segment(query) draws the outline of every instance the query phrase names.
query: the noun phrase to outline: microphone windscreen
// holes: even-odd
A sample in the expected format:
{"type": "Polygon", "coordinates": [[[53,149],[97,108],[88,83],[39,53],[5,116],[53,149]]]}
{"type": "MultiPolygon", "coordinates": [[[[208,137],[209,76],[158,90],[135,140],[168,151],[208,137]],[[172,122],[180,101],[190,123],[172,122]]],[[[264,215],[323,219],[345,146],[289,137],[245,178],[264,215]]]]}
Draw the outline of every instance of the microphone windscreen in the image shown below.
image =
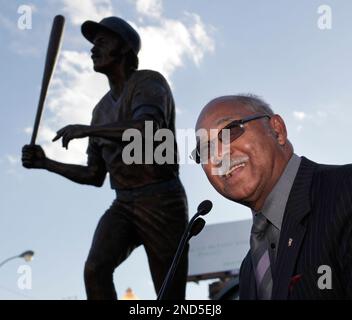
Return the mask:
{"type": "Polygon", "coordinates": [[[189,238],[190,238],[199,234],[203,229],[206,223],[204,219],[200,218],[197,218],[191,228],[189,238]]]}
{"type": "Polygon", "coordinates": [[[200,203],[197,209],[197,212],[201,215],[207,215],[205,214],[209,213],[213,206],[212,202],[209,200],[204,200],[204,201],[200,203]]]}

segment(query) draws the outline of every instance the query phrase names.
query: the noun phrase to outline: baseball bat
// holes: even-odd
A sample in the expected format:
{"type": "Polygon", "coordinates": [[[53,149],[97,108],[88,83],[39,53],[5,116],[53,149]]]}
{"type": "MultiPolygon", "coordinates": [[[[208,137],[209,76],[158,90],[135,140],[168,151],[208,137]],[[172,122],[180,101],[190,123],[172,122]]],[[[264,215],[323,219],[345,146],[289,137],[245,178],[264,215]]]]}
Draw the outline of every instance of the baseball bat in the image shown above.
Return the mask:
{"type": "Polygon", "coordinates": [[[54,18],[50,35],[47,51],[45,64],[42,81],[41,89],[33,130],[30,144],[34,146],[36,139],[37,135],[43,110],[44,104],[46,97],[49,84],[56,64],[57,56],[59,51],[64,27],[65,19],[62,15],[56,15],[54,18]]]}

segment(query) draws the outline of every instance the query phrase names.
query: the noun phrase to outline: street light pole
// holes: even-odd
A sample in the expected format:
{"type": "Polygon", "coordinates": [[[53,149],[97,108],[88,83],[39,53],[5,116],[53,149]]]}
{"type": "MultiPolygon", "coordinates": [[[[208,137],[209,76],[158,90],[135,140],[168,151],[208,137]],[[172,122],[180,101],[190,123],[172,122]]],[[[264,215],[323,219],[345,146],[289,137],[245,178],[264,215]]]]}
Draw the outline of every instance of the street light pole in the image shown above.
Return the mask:
{"type": "Polygon", "coordinates": [[[34,255],[34,251],[30,250],[28,250],[18,255],[14,256],[6,259],[0,263],[0,267],[1,267],[5,264],[10,261],[18,258],[22,258],[26,260],[27,262],[31,261],[34,255]]]}

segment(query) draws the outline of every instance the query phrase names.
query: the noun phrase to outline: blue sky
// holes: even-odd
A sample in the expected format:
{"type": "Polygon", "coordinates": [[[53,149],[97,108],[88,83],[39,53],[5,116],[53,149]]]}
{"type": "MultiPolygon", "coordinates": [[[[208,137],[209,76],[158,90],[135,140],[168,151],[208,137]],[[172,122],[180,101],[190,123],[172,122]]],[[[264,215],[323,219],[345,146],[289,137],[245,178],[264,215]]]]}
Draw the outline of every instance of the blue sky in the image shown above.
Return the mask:
{"type": "MultiPolygon", "coordinates": [[[[350,36],[352,28],[352,4],[349,0],[332,1],[298,0],[294,2],[273,0],[213,1],[209,0],[175,1],[90,0],[80,1],[54,0],[25,2],[0,0],[0,37],[2,41],[0,91],[2,102],[0,113],[1,126],[0,173],[0,260],[29,249],[36,251],[36,258],[31,264],[33,275],[33,290],[20,291],[17,287],[17,267],[24,263],[18,259],[0,268],[0,299],[60,299],[70,297],[85,298],[82,273],[84,263],[98,219],[110,204],[114,195],[107,180],[102,189],[75,184],[48,172],[23,169],[19,163],[21,146],[29,142],[36,108],[50,27],[53,15],[61,13],[67,18],[62,50],[48,98],[39,139],[48,155],[58,160],[79,163],[83,163],[86,140],[74,141],[67,152],[49,141],[55,131],[69,123],[88,123],[93,106],[107,89],[107,83],[104,77],[93,72],[88,58],[90,45],[80,34],[80,24],[87,19],[99,19],[108,15],[118,15],[133,23],[142,36],[141,67],[162,71],[171,83],[177,106],[177,128],[193,128],[198,115],[205,103],[216,96],[239,93],[254,93],[260,95],[285,119],[289,136],[298,154],[322,163],[349,163],[352,156],[350,146],[350,129],[352,97],[352,41],[350,36]],[[17,28],[18,8],[23,3],[33,8],[32,29],[22,30],[17,28]],[[329,5],[332,13],[332,28],[324,31],[318,28],[318,7],[324,4],[329,5]]],[[[250,211],[217,195],[206,179],[199,166],[184,163],[181,167],[181,177],[188,195],[190,215],[194,212],[199,202],[207,198],[213,200],[214,208],[206,219],[209,224],[250,218],[250,211]]],[[[140,248],[115,272],[115,281],[119,296],[130,286],[142,299],[155,299],[144,249],[140,248]]],[[[207,284],[189,284],[187,298],[207,298],[207,284]]]]}

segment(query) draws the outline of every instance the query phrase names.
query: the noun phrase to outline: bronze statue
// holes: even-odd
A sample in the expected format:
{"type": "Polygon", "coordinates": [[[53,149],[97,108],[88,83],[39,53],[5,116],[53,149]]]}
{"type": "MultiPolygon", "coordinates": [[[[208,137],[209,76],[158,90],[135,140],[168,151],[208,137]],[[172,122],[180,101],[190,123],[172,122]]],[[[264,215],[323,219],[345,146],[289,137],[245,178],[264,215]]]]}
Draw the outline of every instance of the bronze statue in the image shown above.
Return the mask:
{"type": "MultiPolygon", "coordinates": [[[[116,190],[116,198],[100,220],[94,235],[92,245],[85,266],[84,274],[86,290],[88,299],[116,299],[117,295],[113,283],[113,270],[127,258],[134,248],[142,244],[145,248],[156,292],[159,291],[188,220],[187,198],[179,178],[176,141],[173,149],[175,162],[171,163],[126,164],[122,158],[123,149],[126,144],[122,138],[125,129],[134,128],[143,131],[147,121],[152,121],[154,130],[165,128],[171,130],[175,137],[175,108],[172,93],[166,80],[160,73],[149,70],[138,70],[138,53],[140,49],[140,36],[126,21],[116,17],[108,17],[99,22],[87,21],[82,25],[82,33],[93,45],[91,51],[95,71],[106,74],[111,88],[94,108],[91,125],[69,125],[59,130],[53,141],[61,139],[63,147],[67,148],[71,139],[90,137],[87,151],[88,159],[86,166],[60,163],[46,157],[42,148],[38,145],[25,145],[22,151],[23,167],[45,169],[63,176],[77,183],[91,185],[99,187],[103,185],[107,171],[110,175],[111,188],[116,190]]],[[[172,287],[167,296],[168,299],[184,299],[187,273],[187,254],[185,254],[172,287]]]]}

